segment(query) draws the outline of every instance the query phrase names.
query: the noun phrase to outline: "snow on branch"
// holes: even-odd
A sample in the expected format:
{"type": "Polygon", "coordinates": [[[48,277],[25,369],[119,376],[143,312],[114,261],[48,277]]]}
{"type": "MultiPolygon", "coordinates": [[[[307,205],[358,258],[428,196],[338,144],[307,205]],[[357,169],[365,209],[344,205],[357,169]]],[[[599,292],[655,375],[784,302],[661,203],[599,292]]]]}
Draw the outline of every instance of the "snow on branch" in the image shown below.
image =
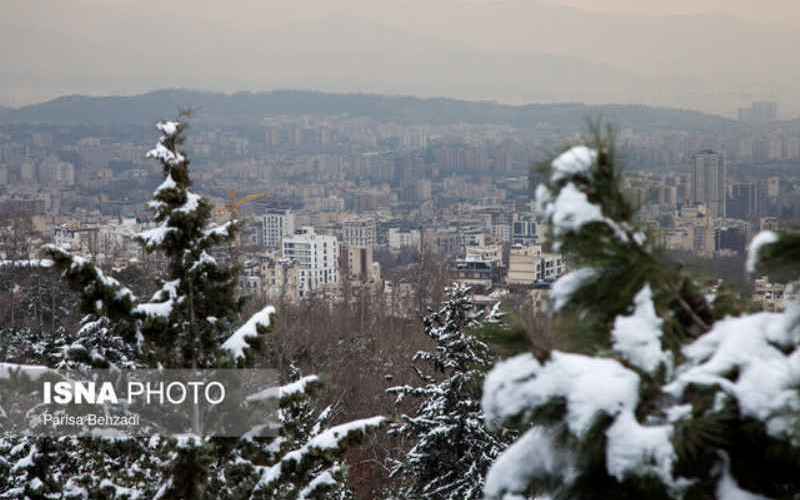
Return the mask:
{"type": "Polygon", "coordinates": [[[198,258],[192,265],[189,269],[189,273],[193,273],[217,266],[217,261],[209,254],[204,250],[203,250],[198,258]]]}
{"type": "Polygon", "coordinates": [[[0,380],[4,381],[19,377],[24,377],[32,381],[36,381],[51,372],[49,367],[37,365],[28,365],[2,362],[4,363],[0,363],[0,380]]]}
{"type": "Polygon", "coordinates": [[[275,308],[271,305],[266,307],[254,315],[232,335],[224,342],[222,348],[230,353],[236,361],[245,357],[245,349],[249,349],[251,346],[248,341],[250,339],[256,339],[259,334],[258,327],[269,328],[271,320],[271,315],[275,313],[275,308]]]}
{"type": "Polygon", "coordinates": [[[535,192],[535,199],[537,211],[546,217],[552,225],[555,238],[555,249],[559,248],[565,236],[580,233],[584,227],[593,224],[604,224],[621,243],[642,246],[646,239],[644,233],[634,233],[630,218],[631,212],[627,209],[614,174],[614,165],[605,163],[612,156],[608,153],[600,154],[601,144],[596,148],[580,145],[567,150],[551,162],[549,182],[538,186],[535,192]]]}
{"type": "Polygon", "coordinates": [[[672,367],[672,354],[662,350],[661,340],[663,320],[657,316],[652,297],[652,291],[649,285],[645,285],[633,300],[635,309],[630,316],[617,316],[612,333],[613,345],[614,350],[634,366],[649,374],[653,374],[661,365],[672,367]]]}
{"type": "MultiPolygon", "coordinates": [[[[642,477],[654,474],[671,488],[678,490],[688,485],[686,481],[673,479],[673,468],[677,455],[671,441],[673,425],[642,425],[636,420],[635,412],[639,403],[640,377],[614,360],[566,353],[553,352],[549,361],[542,365],[528,353],[498,364],[487,377],[484,388],[483,406],[488,424],[495,426],[521,420],[529,420],[535,411],[548,405],[564,402],[566,414],[564,418],[568,430],[577,439],[584,439],[600,415],[612,418],[612,423],[606,430],[606,465],[608,474],[621,481],[630,476],[642,477]]],[[[548,471],[547,467],[530,464],[524,469],[498,477],[496,471],[492,491],[499,491],[503,488],[514,488],[521,478],[548,471]]],[[[512,453],[521,453],[520,448],[527,448],[529,454],[544,453],[530,448],[524,439],[512,453]]],[[[538,443],[543,438],[528,436],[529,441],[538,443]]],[[[549,456],[539,457],[541,464],[548,464],[549,456]]]]}
{"type": "Polygon", "coordinates": [[[597,150],[584,146],[575,146],[558,156],[551,164],[552,168],[551,182],[556,183],[564,179],[580,175],[588,177],[591,177],[591,169],[597,159],[597,150]]]}
{"type": "Polygon", "coordinates": [[[270,387],[246,397],[244,401],[251,402],[255,402],[269,400],[284,400],[301,396],[307,395],[310,387],[320,385],[319,377],[315,375],[310,375],[285,385],[277,387],[270,387]]]}
{"type": "Polygon", "coordinates": [[[306,500],[315,496],[324,491],[334,488],[338,484],[337,477],[343,469],[339,464],[335,464],[324,470],[318,474],[298,494],[298,500],[306,500]]]}
{"type": "Polygon", "coordinates": [[[199,243],[202,245],[213,245],[229,241],[233,238],[234,234],[238,227],[239,222],[237,220],[233,220],[220,225],[216,225],[203,229],[202,234],[202,238],[199,243]]]}
{"type": "Polygon", "coordinates": [[[133,313],[148,318],[166,320],[171,316],[175,306],[183,301],[183,297],[178,295],[178,290],[180,286],[180,280],[172,280],[164,283],[161,288],[154,294],[149,303],[143,303],[138,305],[134,308],[133,313]]]}
{"type": "Polygon", "coordinates": [[[353,421],[330,428],[313,437],[301,447],[285,454],[280,462],[272,466],[261,468],[261,476],[254,492],[269,491],[279,482],[287,479],[287,476],[295,477],[304,473],[315,460],[321,457],[330,457],[342,452],[347,445],[362,439],[369,432],[385,425],[386,421],[385,417],[374,417],[353,421]]]}
{"type": "Polygon", "coordinates": [[[177,232],[177,228],[168,226],[166,222],[158,226],[158,227],[140,232],[135,238],[142,243],[147,251],[152,251],[162,246],[166,240],[168,236],[177,232]]]}
{"type": "MultiPolygon", "coordinates": [[[[573,183],[569,182],[559,190],[558,195],[554,198],[546,186],[543,190],[537,190],[537,205],[544,207],[544,214],[553,225],[554,235],[559,238],[569,234],[579,233],[584,226],[594,223],[604,223],[622,243],[627,243],[631,240],[620,224],[604,216],[601,206],[590,202],[587,195],[573,183]]],[[[556,248],[561,244],[558,238],[555,243],[556,248]]]]}
{"type": "Polygon", "coordinates": [[[77,256],[62,248],[55,245],[46,245],[43,249],[44,253],[52,259],[54,266],[62,270],[71,287],[82,293],[86,312],[98,313],[100,309],[106,308],[111,312],[127,315],[131,310],[137,299],[131,291],[117,280],[108,276],[87,259],[77,256]]]}
{"type": "Polygon", "coordinates": [[[572,298],[577,291],[591,281],[598,274],[597,270],[590,268],[583,268],[570,272],[560,277],[552,284],[550,292],[550,298],[552,302],[553,312],[559,312],[572,300],[572,298]]]}
{"type": "Polygon", "coordinates": [[[164,181],[157,187],[153,194],[154,197],[156,197],[163,192],[166,191],[177,188],[177,184],[174,180],[172,176],[171,171],[166,177],[164,181]]]}
{"type": "Polygon", "coordinates": [[[202,199],[202,197],[193,193],[186,189],[186,201],[179,207],[175,208],[174,212],[190,214],[196,210],[200,206],[200,202],[202,199]]]}
{"type": "Polygon", "coordinates": [[[171,166],[176,166],[185,162],[185,158],[182,154],[173,152],[163,144],[159,143],[155,148],[147,152],[146,158],[151,159],[156,159],[161,161],[165,164],[171,166]]]}
{"type": "Polygon", "coordinates": [[[681,397],[689,386],[719,387],[725,396],[734,398],[742,415],[764,421],[768,434],[780,439],[793,435],[800,422],[800,414],[796,413],[800,405],[800,393],[796,390],[800,383],[800,350],[795,349],[800,341],[800,334],[797,330],[798,312],[795,307],[785,313],[761,313],[718,321],[711,331],[683,349],[687,361],[679,370],[679,376],[664,389],[675,397],[681,397]]]}
{"type": "Polygon", "coordinates": [[[174,121],[161,121],[156,124],[156,128],[160,131],[167,136],[164,138],[175,136],[180,130],[183,125],[182,123],[174,121]]]}
{"type": "Polygon", "coordinates": [[[485,380],[482,405],[488,425],[497,426],[517,418],[528,416],[534,410],[560,398],[565,399],[567,404],[566,422],[569,429],[577,438],[583,437],[599,413],[614,417],[624,410],[634,410],[638,404],[639,376],[613,359],[595,358],[587,356],[554,351],[549,361],[542,366],[531,354],[520,355],[496,364],[485,380]]]}
{"type": "Polygon", "coordinates": [[[751,274],[755,272],[759,261],[762,250],[765,246],[778,242],[779,236],[775,232],[767,230],[768,231],[762,231],[754,237],[748,247],[746,266],[746,271],[751,274]]]}
{"type": "Polygon", "coordinates": [[[526,498],[532,481],[548,477],[557,478],[561,482],[569,483],[575,475],[574,457],[568,452],[556,446],[552,432],[540,427],[532,427],[498,457],[488,471],[484,488],[485,497],[489,500],[518,499],[526,498]]]}
{"type": "Polygon", "coordinates": [[[33,259],[29,260],[0,260],[0,267],[29,268],[50,268],[54,266],[53,260],[47,259],[33,259]]]}

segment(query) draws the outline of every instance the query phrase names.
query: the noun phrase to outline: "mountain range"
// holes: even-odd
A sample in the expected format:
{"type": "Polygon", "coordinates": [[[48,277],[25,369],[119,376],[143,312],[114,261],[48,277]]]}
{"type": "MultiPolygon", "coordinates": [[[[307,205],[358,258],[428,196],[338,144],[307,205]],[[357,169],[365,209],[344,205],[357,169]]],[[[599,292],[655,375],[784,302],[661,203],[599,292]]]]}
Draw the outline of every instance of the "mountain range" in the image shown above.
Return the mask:
{"type": "Polygon", "coordinates": [[[577,103],[510,105],[493,102],[369,94],[340,94],[295,90],[286,90],[254,93],[242,92],[231,94],[203,91],[174,89],[155,91],[139,95],[99,97],[74,95],[59,98],[43,103],[0,112],[0,121],[8,123],[71,124],[149,124],[176,114],[179,109],[193,108],[196,122],[246,125],[261,124],[266,116],[316,114],[361,116],[383,121],[393,121],[412,124],[488,123],[526,128],[545,126],[571,131],[585,129],[587,120],[601,118],[619,127],[633,127],[641,129],[717,130],[738,128],[740,124],[727,118],[691,111],[635,105],[590,105],[577,103]]]}

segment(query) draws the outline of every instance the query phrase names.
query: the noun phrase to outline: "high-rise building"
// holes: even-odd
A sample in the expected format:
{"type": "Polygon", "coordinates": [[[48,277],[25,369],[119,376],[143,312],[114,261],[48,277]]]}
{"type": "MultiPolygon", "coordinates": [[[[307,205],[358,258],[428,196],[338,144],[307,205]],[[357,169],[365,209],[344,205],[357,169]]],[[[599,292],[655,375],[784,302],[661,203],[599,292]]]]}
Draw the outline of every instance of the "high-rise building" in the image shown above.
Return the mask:
{"type": "Polygon", "coordinates": [[[299,297],[306,297],[311,291],[338,284],[338,274],[337,270],[339,255],[339,245],[336,237],[316,234],[313,227],[301,227],[294,235],[284,238],[282,244],[283,256],[295,262],[300,266],[299,281],[299,297]]]}
{"type": "Polygon", "coordinates": [[[262,231],[260,240],[260,244],[265,247],[273,249],[280,249],[283,239],[294,234],[295,230],[295,214],[290,210],[275,210],[273,209],[262,216],[262,231]]]}
{"type": "Polygon", "coordinates": [[[747,220],[759,216],[759,193],[758,184],[752,183],[736,183],[732,185],[729,199],[726,208],[726,216],[732,218],[747,220]]]}
{"type": "Polygon", "coordinates": [[[727,187],[727,170],[724,155],[712,150],[704,150],[692,155],[692,173],[691,202],[695,205],[702,204],[707,207],[709,215],[713,217],[726,217],[727,187]]]}
{"type": "Polygon", "coordinates": [[[355,279],[364,282],[380,279],[380,266],[373,260],[373,247],[347,246],[346,249],[346,260],[347,272],[350,279],[355,279]]]}
{"type": "Polygon", "coordinates": [[[376,243],[376,224],[373,219],[365,218],[358,218],[344,221],[342,225],[342,240],[344,245],[358,247],[367,247],[372,248],[376,243]]]}

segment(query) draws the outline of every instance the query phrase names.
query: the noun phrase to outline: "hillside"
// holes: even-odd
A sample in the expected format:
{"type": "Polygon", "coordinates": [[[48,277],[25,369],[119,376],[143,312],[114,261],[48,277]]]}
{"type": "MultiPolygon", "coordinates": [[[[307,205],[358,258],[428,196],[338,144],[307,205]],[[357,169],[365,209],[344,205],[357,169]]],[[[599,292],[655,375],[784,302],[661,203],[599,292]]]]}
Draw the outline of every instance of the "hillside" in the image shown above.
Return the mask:
{"type": "Polygon", "coordinates": [[[69,96],[13,110],[0,118],[7,123],[92,124],[126,123],[131,124],[145,124],[174,113],[180,108],[196,109],[196,120],[201,123],[259,124],[266,115],[286,115],[317,114],[362,116],[384,121],[439,124],[463,123],[489,123],[528,128],[544,126],[570,130],[584,128],[588,118],[602,117],[621,127],[697,130],[730,129],[740,126],[736,121],[699,112],[631,105],[586,105],[582,103],[511,105],[440,98],[420,98],[405,96],[387,96],[371,94],[335,94],[305,91],[282,91],[228,94],[185,90],[162,90],[135,96],[103,97],[69,96]]]}

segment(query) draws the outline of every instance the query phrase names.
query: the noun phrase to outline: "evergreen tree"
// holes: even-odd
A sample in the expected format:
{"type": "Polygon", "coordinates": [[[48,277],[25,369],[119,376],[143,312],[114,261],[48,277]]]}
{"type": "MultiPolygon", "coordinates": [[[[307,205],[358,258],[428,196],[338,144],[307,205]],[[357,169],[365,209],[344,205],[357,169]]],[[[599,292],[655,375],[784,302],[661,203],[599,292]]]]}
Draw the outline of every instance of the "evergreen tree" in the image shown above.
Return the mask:
{"type": "MultiPolygon", "coordinates": [[[[792,499],[800,489],[800,370],[800,308],[793,304],[786,312],[731,315],[730,303],[709,298],[680,268],[668,264],[650,238],[637,227],[632,207],[621,190],[619,166],[614,154],[613,137],[597,134],[591,147],[577,146],[566,151],[551,163],[546,183],[536,189],[537,204],[551,224],[555,246],[572,257],[578,268],[553,284],[551,297],[556,314],[574,314],[576,330],[563,333],[575,352],[556,351],[522,355],[498,364],[486,378],[482,405],[491,426],[514,426],[526,432],[497,459],[487,477],[485,492],[488,499],[515,499],[538,495],[568,499],[792,499]]],[[[767,233],[756,238],[751,248],[751,268],[779,269],[787,280],[796,278],[800,237],[767,233]]]]}
{"type": "Polygon", "coordinates": [[[320,498],[343,500],[352,498],[352,493],[346,483],[347,470],[342,460],[342,454],[348,443],[360,439],[367,430],[383,425],[383,418],[365,419],[336,426],[328,427],[334,411],[330,406],[318,413],[310,398],[311,393],[320,383],[316,376],[303,377],[293,366],[290,370],[290,378],[294,380],[275,391],[271,389],[252,396],[251,400],[257,403],[277,398],[280,404],[279,417],[280,426],[278,434],[271,438],[246,439],[239,442],[227,462],[224,480],[219,483],[224,487],[218,494],[224,498],[292,499],[320,498]],[[232,481],[227,478],[237,478],[236,486],[231,488],[232,481]]]}
{"type": "Polygon", "coordinates": [[[388,392],[396,394],[398,403],[409,397],[420,401],[414,416],[402,415],[401,421],[390,428],[390,433],[412,440],[413,446],[402,459],[392,464],[391,475],[401,479],[402,488],[399,493],[402,498],[459,499],[481,499],[484,478],[489,466],[507,445],[507,432],[493,433],[486,426],[480,404],[481,385],[486,371],[491,363],[492,355],[487,345],[468,333],[467,329],[480,325],[482,321],[497,321],[499,307],[493,308],[489,318],[475,311],[469,288],[455,286],[447,289],[447,299],[438,311],[430,311],[423,319],[424,333],[436,343],[435,351],[416,353],[414,360],[426,364],[437,376],[428,375],[417,367],[413,367],[422,382],[420,386],[402,386],[390,388],[388,392]]]}
{"type": "MultiPolygon", "coordinates": [[[[190,190],[189,161],[183,149],[186,126],[182,121],[157,123],[162,138],[148,156],[160,161],[165,177],[150,203],[157,226],[137,236],[147,252],[162,252],[169,261],[167,275],[150,301],[143,302],[117,280],[106,275],[90,261],[52,245],[44,250],[74,291],[81,293],[81,311],[86,315],[76,335],[56,339],[46,360],[54,369],[86,371],[96,368],[125,368],[152,367],[206,369],[254,366],[253,352],[259,349],[275,309],[267,306],[230,335],[231,328],[237,321],[241,304],[236,298],[237,268],[217,261],[212,255],[215,246],[231,241],[238,226],[235,221],[218,226],[210,225],[211,203],[190,190]]],[[[295,432],[291,441],[251,433],[238,439],[203,438],[194,424],[191,434],[167,437],[106,439],[85,437],[64,438],[8,439],[6,455],[17,462],[0,463],[0,497],[63,498],[149,498],[180,499],[273,497],[274,492],[283,492],[283,498],[312,498],[337,487],[343,475],[340,459],[347,446],[384,422],[378,417],[343,424],[308,434],[295,432]]],[[[258,394],[285,403],[301,395],[315,377],[279,388],[268,388],[258,394]]]]}

